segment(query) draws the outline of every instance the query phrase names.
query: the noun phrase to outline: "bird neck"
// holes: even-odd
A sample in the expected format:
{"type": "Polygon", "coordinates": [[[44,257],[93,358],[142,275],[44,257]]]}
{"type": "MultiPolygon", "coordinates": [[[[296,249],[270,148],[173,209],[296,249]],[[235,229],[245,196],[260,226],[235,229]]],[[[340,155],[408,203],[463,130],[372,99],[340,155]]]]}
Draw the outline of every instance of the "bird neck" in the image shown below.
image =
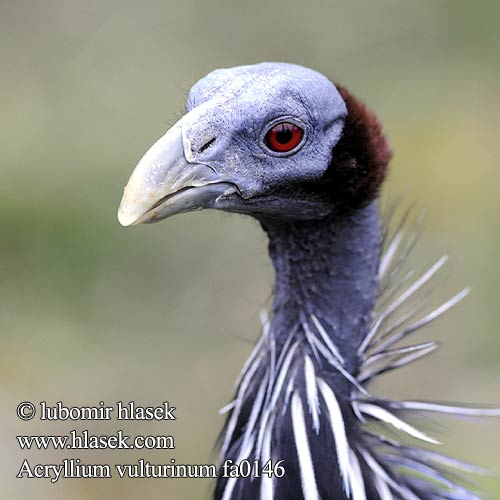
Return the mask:
{"type": "Polygon", "coordinates": [[[373,201],[367,206],[341,214],[332,215],[318,221],[295,221],[286,223],[266,220],[261,223],[269,238],[269,253],[275,269],[276,277],[272,310],[272,328],[284,341],[292,331],[301,331],[305,323],[310,325],[313,314],[348,358],[354,362],[355,351],[368,331],[375,300],[378,281],[377,277],[381,243],[380,224],[377,202],[373,201]]]}

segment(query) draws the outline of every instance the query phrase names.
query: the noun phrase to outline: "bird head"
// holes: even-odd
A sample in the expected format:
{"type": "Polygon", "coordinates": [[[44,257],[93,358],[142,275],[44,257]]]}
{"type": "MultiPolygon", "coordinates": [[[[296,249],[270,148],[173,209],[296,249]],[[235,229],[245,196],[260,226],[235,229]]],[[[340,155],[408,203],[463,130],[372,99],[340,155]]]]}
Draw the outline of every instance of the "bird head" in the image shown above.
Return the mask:
{"type": "Polygon", "coordinates": [[[136,166],[125,189],[118,215],[120,223],[125,226],[146,222],[151,223],[179,213],[209,208],[252,215],[258,218],[270,217],[287,220],[319,219],[342,207],[362,205],[374,198],[384,177],[391,152],[374,115],[344,89],[336,86],[320,73],[297,65],[282,63],[262,63],[255,65],[215,70],[195,84],[190,91],[187,104],[187,113],[150,148],[136,166]]]}

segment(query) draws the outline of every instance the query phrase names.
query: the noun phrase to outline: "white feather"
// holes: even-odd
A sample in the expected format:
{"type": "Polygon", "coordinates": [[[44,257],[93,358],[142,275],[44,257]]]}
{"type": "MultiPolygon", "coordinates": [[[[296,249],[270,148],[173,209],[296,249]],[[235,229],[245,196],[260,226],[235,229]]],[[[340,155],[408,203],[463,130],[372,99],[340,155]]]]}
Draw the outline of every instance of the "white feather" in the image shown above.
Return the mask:
{"type": "Polygon", "coordinates": [[[421,348],[403,356],[401,356],[390,363],[377,369],[373,367],[370,369],[362,371],[359,377],[359,382],[364,382],[370,378],[406,365],[426,356],[435,350],[439,346],[435,343],[429,343],[425,348],[421,348]]]}
{"type": "Polygon", "coordinates": [[[292,373],[288,382],[287,387],[285,392],[283,408],[282,409],[281,415],[285,414],[288,407],[292,391],[293,391],[295,384],[295,378],[297,374],[297,366],[292,373]]]}
{"type": "Polygon", "coordinates": [[[469,293],[470,289],[466,288],[437,308],[429,313],[425,316],[400,332],[394,334],[376,348],[375,353],[379,353],[403,338],[433,321],[439,317],[459,302],[469,293]]]}
{"type": "Polygon", "coordinates": [[[437,344],[434,342],[427,342],[420,344],[402,347],[400,348],[383,351],[373,354],[368,357],[363,365],[365,367],[382,359],[397,355],[426,349],[432,346],[437,347],[437,344]]]}
{"type": "MultiPolygon", "coordinates": [[[[237,481],[238,477],[232,477],[228,479],[228,480],[224,489],[224,494],[223,492],[222,500],[231,500],[233,491],[237,481]]],[[[251,451],[253,447],[253,440],[250,440],[246,448],[242,448],[235,463],[239,463],[243,460],[248,458],[251,451]]]]}
{"type": "Polygon", "coordinates": [[[380,477],[376,475],[375,476],[375,487],[380,497],[380,500],[394,500],[394,498],[387,483],[380,477]]]}
{"type": "Polygon", "coordinates": [[[304,321],[302,324],[304,332],[305,332],[306,338],[310,346],[315,358],[319,363],[320,361],[320,357],[315,344],[314,341],[314,335],[308,326],[304,321]]]}
{"type": "MultiPolygon", "coordinates": [[[[260,492],[261,500],[273,500],[274,496],[274,491],[273,476],[268,474],[262,473],[261,479],[260,492]]],[[[262,458],[262,465],[266,465],[269,460],[271,460],[271,441],[272,429],[269,425],[265,432],[263,442],[261,460],[262,458]]]]}
{"type": "Polygon", "coordinates": [[[305,500],[321,500],[318,492],[313,464],[311,456],[307,434],[306,424],[301,399],[296,391],[292,397],[291,409],[293,429],[300,469],[301,480],[303,495],[305,500]]]}
{"type": "Polygon", "coordinates": [[[277,361],[280,368],[278,377],[274,384],[272,395],[269,401],[266,400],[265,408],[261,418],[261,423],[257,441],[256,451],[257,455],[261,454],[263,440],[266,427],[271,419],[271,414],[275,411],[277,400],[282,394],[282,389],[289,371],[290,365],[292,361],[294,353],[298,346],[296,341],[288,350],[288,351],[282,362],[277,361]]]}
{"type": "Polygon", "coordinates": [[[363,477],[359,463],[359,462],[355,454],[351,448],[349,451],[350,465],[351,463],[350,472],[350,479],[352,494],[352,500],[366,500],[366,492],[363,477]]]}
{"type": "Polygon", "coordinates": [[[314,366],[309,356],[305,356],[304,371],[306,386],[306,391],[308,402],[309,411],[312,416],[313,422],[313,427],[317,435],[320,428],[319,417],[319,404],[317,387],[314,366]]]}
{"type": "Polygon", "coordinates": [[[226,430],[224,441],[221,447],[221,451],[220,453],[221,459],[224,459],[233,433],[236,426],[244,396],[252,380],[252,377],[259,365],[256,361],[250,368],[242,380],[239,388],[233,411],[229,420],[226,430]]]}
{"type": "Polygon", "coordinates": [[[485,417],[496,417],[500,416],[500,409],[471,408],[421,401],[399,401],[390,404],[394,407],[407,410],[411,410],[435,412],[460,416],[485,417]]]}
{"type": "Polygon", "coordinates": [[[258,391],[254,401],[248,422],[246,427],[242,448],[246,448],[248,445],[252,436],[257,419],[262,409],[262,404],[264,397],[266,387],[265,380],[264,380],[258,391]]]}
{"type": "Polygon", "coordinates": [[[257,342],[249,357],[245,363],[240,373],[235,382],[235,386],[239,386],[242,379],[246,374],[258,356],[262,356],[261,349],[265,340],[269,334],[269,323],[264,323],[263,326],[263,333],[257,342]]]}
{"type": "MultiPolygon", "coordinates": [[[[394,481],[379,464],[367,451],[361,450],[361,453],[367,464],[373,472],[380,480],[390,486],[399,493],[404,499],[409,500],[421,500],[416,496],[410,491],[406,488],[401,486],[394,481]]],[[[387,497],[392,499],[392,494],[391,497],[387,497]]]]}
{"type": "Polygon", "coordinates": [[[391,304],[382,312],[380,313],[372,327],[358,349],[358,354],[361,355],[367,350],[378,331],[382,323],[399,307],[405,302],[428,281],[432,278],[433,275],[441,268],[448,259],[446,255],[440,258],[434,265],[409,287],[391,304]]]}
{"type": "Polygon", "coordinates": [[[327,333],[324,328],[321,324],[316,316],[312,313],[311,318],[313,322],[321,336],[323,340],[332,353],[342,365],[345,363],[345,360],[338,349],[333,342],[331,338],[327,333]]]}
{"type": "Polygon", "coordinates": [[[349,470],[350,468],[349,451],[349,446],[345,430],[345,426],[342,413],[336,397],[333,391],[325,381],[320,378],[318,380],[318,386],[326,404],[329,414],[330,423],[335,441],[338,465],[343,482],[345,493],[349,498],[350,492],[349,470]]]}
{"type": "Polygon", "coordinates": [[[292,361],[294,353],[298,346],[296,341],[291,347],[283,362],[277,379],[273,389],[273,393],[269,405],[272,408],[274,408],[280,395],[286,378],[289,372],[290,365],[292,361]]]}
{"type": "Polygon", "coordinates": [[[393,414],[381,407],[367,403],[363,403],[358,406],[362,413],[369,415],[379,421],[384,422],[409,435],[417,439],[425,441],[434,444],[440,444],[438,441],[428,436],[424,433],[414,428],[414,427],[400,419],[393,414]]]}
{"type": "Polygon", "coordinates": [[[218,411],[219,415],[223,415],[233,409],[237,401],[233,400],[220,409],[218,411]]]}
{"type": "Polygon", "coordinates": [[[313,340],[323,355],[335,369],[336,369],[361,392],[366,395],[370,395],[367,391],[348,371],[344,369],[323,344],[314,336],[313,340]]]}
{"type": "Polygon", "coordinates": [[[271,409],[265,408],[260,420],[259,431],[257,438],[257,442],[255,450],[256,457],[262,456],[263,450],[263,445],[265,436],[269,429],[273,429],[274,425],[275,418],[271,409]]]}
{"type": "Polygon", "coordinates": [[[403,232],[399,231],[394,237],[391,242],[384,254],[380,262],[379,269],[379,281],[384,277],[392,262],[396,252],[402,240],[403,232]]]}

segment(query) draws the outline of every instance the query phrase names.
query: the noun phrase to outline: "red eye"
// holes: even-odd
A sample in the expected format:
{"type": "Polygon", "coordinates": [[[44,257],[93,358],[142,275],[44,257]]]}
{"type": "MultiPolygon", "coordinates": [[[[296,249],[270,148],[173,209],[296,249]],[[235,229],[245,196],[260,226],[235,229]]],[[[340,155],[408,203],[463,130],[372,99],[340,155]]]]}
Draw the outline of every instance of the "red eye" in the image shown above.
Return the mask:
{"type": "Polygon", "coordinates": [[[302,140],[304,133],[303,129],[292,123],[288,122],[283,122],[275,125],[268,131],[265,137],[265,143],[272,151],[279,152],[288,152],[295,148],[302,140]]]}

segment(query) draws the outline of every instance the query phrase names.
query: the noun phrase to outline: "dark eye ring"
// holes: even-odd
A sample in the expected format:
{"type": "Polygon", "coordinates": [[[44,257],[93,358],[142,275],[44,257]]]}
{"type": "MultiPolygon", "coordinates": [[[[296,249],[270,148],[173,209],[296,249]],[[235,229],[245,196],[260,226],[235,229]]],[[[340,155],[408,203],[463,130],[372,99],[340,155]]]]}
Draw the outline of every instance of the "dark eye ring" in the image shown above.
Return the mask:
{"type": "Polygon", "coordinates": [[[267,132],[263,141],[270,150],[279,153],[285,153],[291,151],[300,144],[304,136],[304,130],[294,123],[283,121],[272,126],[267,132]]]}

